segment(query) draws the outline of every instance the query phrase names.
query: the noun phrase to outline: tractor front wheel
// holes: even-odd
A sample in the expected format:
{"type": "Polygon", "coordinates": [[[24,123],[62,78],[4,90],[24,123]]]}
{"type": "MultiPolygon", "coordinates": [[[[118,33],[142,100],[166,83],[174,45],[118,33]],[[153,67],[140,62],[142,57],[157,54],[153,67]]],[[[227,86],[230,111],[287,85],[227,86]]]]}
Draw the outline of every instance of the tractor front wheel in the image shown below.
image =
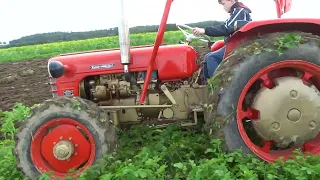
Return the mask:
{"type": "Polygon", "coordinates": [[[101,110],[96,104],[87,100],[76,97],[73,98],[59,97],[47,101],[35,109],[30,117],[25,120],[19,131],[16,135],[16,143],[15,154],[18,166],[29,179],[38,179],[42,173],[53,173],[51,176],[61,178],[70,175],[77,177],[82,171],[87,169],[94,164],[101,158],[103,154],[113,152],[116,146],[116,133],[115,128],[109,120],[106,113],[101,110]],[[76,170],[75,172],[69,173],[70,170],[76,170]]]}
{"type": "Polygon", "coordinates": [[[277,51],[265,52],[259,55],[244,56],[242,59],[233,57],[225,60],[218,69],[215,77],[211,79],[212,90],[209,99],[214,111],[208,111],[205,116],[209,128],[214,137],[222,139],[226,151],[231,152],[241,148],[244,153],[251,153],[263,160],[269,162],[274,162],[281,157],[285,160],[292,156],[295,149],[299,149],[307,153],[311,153],[315,155],[320,155],[320,49],[316,43],[309,42],[307,43],[298,45],[286,50],[280,55],[277,51]]]}

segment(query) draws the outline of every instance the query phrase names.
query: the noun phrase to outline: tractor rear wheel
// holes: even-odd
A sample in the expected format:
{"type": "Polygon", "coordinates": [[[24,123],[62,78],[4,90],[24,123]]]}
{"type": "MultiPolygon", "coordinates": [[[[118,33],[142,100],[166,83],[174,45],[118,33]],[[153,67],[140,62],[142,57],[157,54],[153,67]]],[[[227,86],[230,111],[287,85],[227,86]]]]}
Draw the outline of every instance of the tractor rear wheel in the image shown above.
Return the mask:
{"type": "Polygon", "coordinates": [[[320,155],[320,47],[320,39],[316,36],[304,33],[295,33],[291,34],[281,33],[275,33],[266,35],[251,41],[239,48],[222,63],[209,83],[210,92],[208,100],[208,104],[212,106],[211,110],[207,111],[205,115],[207,125],[213,138],[220,138],[223,144],[224,150],[231,152],[241,148],[243,152],[253,154],[263,160],[271,163],[282,157],[285,160],[292,156],[295,149],[299,149],[306,153],[311,153],[315,155],[320,155]],[[284,36],[290,36],[294,41],[290,48],[284,48],[280,51],[277,42],[284,36]]]}
{"type": "Polygon", "coordinates": [[[59,97],[47,101],[38,107],[34,109],[30,117],[25,120],[16,135],[16,143],[15,154],[18,166],[29,179],[38,179],[41,174],[46,172],[53,173],[53,177],[61,178],[67,175],[77,176],[82,172],[97,162],[101,158],[103,154],[113,152],[116,147],[116,133],[115,128],[109,120],[106,113],[92,102],[78,97],[71,98],[59,97]],[[77,171],[74,173],[67,173],[72,169],[77,171]]]}

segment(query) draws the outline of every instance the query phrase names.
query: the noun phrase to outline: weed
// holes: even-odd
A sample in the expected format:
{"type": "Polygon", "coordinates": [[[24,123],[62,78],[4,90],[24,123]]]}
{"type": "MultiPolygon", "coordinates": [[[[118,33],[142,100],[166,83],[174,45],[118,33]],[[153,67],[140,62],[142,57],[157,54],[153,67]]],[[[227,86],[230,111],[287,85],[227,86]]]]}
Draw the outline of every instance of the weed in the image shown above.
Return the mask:
{"type": "MultiPolygon", "coordinates": [[[[78,179],[82,180],[91,179],[111,180],[112,179],[183,179],[221,179],[225,180],[234,179],[266,179],[270,180],[283,179],[293,180],[298,179],[320,179],[320,158],[316,156],[303,156],[298,150],[296,158],[285,162],[279,161],[273,164],[264,163],[252,155],[248,154],[243,154],[240,150],[230,153],[223,152],[221,148],[221,141],[217,139],[210,140],[200,127],[192,129],[188,129],[182,128],[176,125],[172,125],[165,129],[157,129],[152,127],[141,125],[137,125],[128,130],[120,132],[120,148],[118,153],[106,155],[95,165],[83,173],[78,179]]],[[[26,179],[23,175],[16,167],[16,161],[13,155],[14,142],[11,138],[16,131],[11,128],[4,130],[3,128],[8,126],[2,126],[1,132],[9,132],[8,139],[0,142],[0,154],[2,158],[0,160],[0,180],[5,179],[26,179]]],[[[15,119],[20,120],[29,113],[30,108],[18,103],[13,111],[6,112],[3,118],[5,123],[11,122],[15,119]]],[[[45,180],[49,179],[49,174],[43,174],[40,179],[45,180]]],[[[70,176],[64,179],[72,179],[70,176]]]]}

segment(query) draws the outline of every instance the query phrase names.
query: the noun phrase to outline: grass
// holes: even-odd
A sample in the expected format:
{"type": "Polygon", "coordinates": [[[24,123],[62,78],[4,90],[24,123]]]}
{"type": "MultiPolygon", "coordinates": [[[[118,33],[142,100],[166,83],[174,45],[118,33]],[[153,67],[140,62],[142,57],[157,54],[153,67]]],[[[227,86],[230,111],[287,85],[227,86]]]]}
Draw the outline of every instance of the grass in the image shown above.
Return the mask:
{"type": "MultiPolygon", "coordinates": [[[[45,59],[61,54],[65,53],[69,53],[83,51],[95,50],[113,48],[119,48],[119,36],[110,36],[108,37],[98,38],[83,40],[71,41],[51,43],[46,44],[25,46],[19,47],[15,47],[4,49],[0,49],[0,63],[7,62],[27,60],[38,59],[45,59]]],[[[152,44],[155,42],[156,34],[154,31],[154,33],[150,33],[130,34],[130,40],[131,46],[146,45],[152,44]]],[[[185,37],[181,31],[169,31],[164,34],[163,42],[167,44],[178,44],[180,40],[185,40],[185,37]]],[[[218,39],[222,38],[212,38],[212,40],[218,39]]],[[[194,44],[200,41],[194,41],[193,44],[194,44]]]]}
{"type": "MultiPolygon", "coordinates": [[[[236,179],[242,179],[249,180],[262,179],[275,180],[282,179],[287,180],[306,179],[315,180],[320,178],[320,158],[313,156],[303,157],[298,150],[296,159],[289,160],[284,163],[280,161],[274,164],[265,163],[250,155],[241,153],[241,151],[236,151],[232,153],[226,153],[221,150],[219,139],[210,140],[199,125],[196,129],[182,129],[177,126],[170,126],[165,129],[156,129],[146,126],[138,126],[132,127],[128,132],[120,132],[120,149],[118,153],[114,154],[106,155],[100,162],[83,173],[79,179],[99,179],[103,180],[120,179],[155,179],[159,180],[164,179],[221,179],[225,180],[236,179]]],[[[18,103],[13,110],[0,113],[1,131],[3,138],[0,142],[0,154],[2,158],[0,160],[0,180],[9,179],[25,179],[24,175],[16,167],[16,160],[13,154],[14,142],[12,136],[15,132],[18,125],[29,113],[30,108],[18,103]]],[[[42,174],[41,179],[49,179],[48,174],[42,174]]],[[[65,179],[73,179],[68,177],[65,179]]]]}

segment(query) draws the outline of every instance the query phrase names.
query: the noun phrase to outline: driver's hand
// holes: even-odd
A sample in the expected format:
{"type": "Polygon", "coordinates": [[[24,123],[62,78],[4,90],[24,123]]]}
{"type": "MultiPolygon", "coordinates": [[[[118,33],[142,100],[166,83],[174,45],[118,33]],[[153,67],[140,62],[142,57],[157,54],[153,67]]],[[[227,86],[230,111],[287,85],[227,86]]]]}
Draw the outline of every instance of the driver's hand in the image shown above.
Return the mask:
{"type": "Polygon", "coordinates": [[[204,28],[200,28],[196,27],[197,28],[193,28],[193,34],[197,35],[201,35],[205,34],[205,29],[204,28]]]}

